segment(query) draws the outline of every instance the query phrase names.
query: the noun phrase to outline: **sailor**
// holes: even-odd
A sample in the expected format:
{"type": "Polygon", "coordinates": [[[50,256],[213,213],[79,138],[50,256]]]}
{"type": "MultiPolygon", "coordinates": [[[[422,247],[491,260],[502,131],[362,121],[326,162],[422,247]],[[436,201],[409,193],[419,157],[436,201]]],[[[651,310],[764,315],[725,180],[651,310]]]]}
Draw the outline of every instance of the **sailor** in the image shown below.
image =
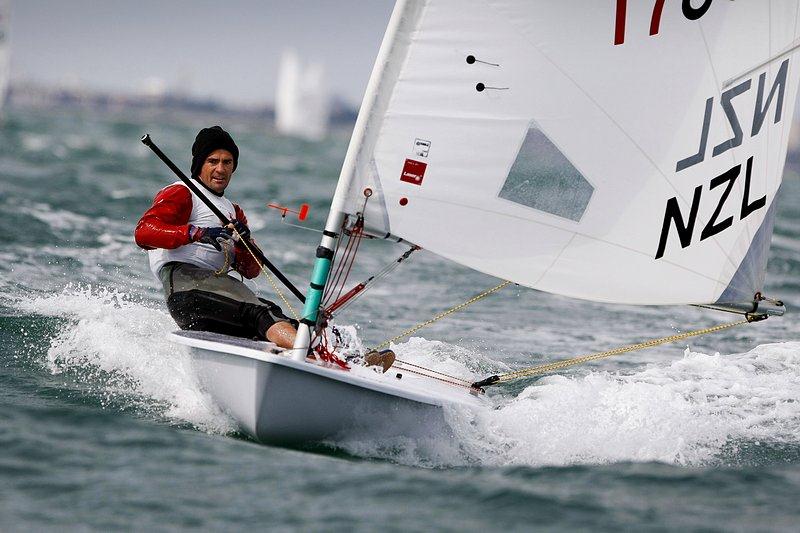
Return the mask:
{"type": "Polygon", "coordinates": [[[180,180],[159,191],[150,207],[139,220],[135,230],[136,244],[148,251],[150,268],[163,285],[170,314],[182,329],[209,331],[242,337],[266,339],[284,348],[291,348],[296,334],[297,322],[286,317],[277,304],[259,298],[239,279],[232,277],[233,272],[249,279],[259,275],[260,266],[238,236],[249,237],[246,217],[240,207],[223,195],[238,164],[239,150],[231,136],[218,125],[199,131],[192,147],[191,177],[198,182],[200,192],[234,223],[224,227],[210,208],[180,180]]]}

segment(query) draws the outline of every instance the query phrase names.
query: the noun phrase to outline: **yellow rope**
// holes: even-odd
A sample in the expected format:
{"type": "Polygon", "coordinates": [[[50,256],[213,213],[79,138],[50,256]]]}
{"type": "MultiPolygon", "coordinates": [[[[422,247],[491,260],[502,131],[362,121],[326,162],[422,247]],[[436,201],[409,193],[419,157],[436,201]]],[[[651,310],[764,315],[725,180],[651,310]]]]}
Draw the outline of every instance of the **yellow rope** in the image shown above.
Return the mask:
{"type": "Polygon", "coordinates": [[[505,382],[526,377],[550,372],[579,364],[656,346],[681,340],[692,337],[716,332],[737,326],[749,323],[750,318],[738,321],[687,332],[618,348],[612,350],[566,359],[499,375],[496,382],[505,382]]]}
{"type": "Polygon", "coordinates": [[[215,276],[219,277],[227,275],[230,267],[231,261],[230,246],[227,241],[222,241],[220,243],[224,256],[224,263],[219,270],[213,272],[215,276]]]}
{"type": "Polygon", "coordinates": [[[426,321],[419,324],[390,339],[384,341],[370,350],[378,350],[387,346],[407,336],[412,334],[421,329],[428,326],[437,321],[480,300],[485,297],[511,284],[509,280],[504,282],[492,288],[485,291],[466,301],[443,312],[426,321]]]}
{"type": "Polygon", "coordinates": [[[287,299],[271,275],[267,271],[263,265],[258,259],[247,243],[235,229],[232,230],[239,239],[239,243],[240,241],[253,258],[260,268],[261,273],[265,275],[273,288],[282,301],[296,320],[299,320],[299,315],[287,299]]]}

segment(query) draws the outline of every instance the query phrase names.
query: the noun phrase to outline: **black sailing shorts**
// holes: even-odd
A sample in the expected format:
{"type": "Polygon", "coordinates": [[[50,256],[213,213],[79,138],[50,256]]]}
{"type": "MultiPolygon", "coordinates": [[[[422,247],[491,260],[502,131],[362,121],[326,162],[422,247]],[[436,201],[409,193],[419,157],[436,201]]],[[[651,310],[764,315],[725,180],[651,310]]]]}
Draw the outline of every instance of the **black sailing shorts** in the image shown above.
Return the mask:
{"type": "Polygon", "coordinates": [[[184,263],[167,263],[159,273],[167,298],[167,306],[171,315],[181,329],[207,331],[247,338],[266,339],[266,331],[277,322],[287,322],[297,328],[297,322],[286,317],[279,306],[272,302],[259,298],[242,282],[226,275],[217,276],[210,270],[184,263]]]}

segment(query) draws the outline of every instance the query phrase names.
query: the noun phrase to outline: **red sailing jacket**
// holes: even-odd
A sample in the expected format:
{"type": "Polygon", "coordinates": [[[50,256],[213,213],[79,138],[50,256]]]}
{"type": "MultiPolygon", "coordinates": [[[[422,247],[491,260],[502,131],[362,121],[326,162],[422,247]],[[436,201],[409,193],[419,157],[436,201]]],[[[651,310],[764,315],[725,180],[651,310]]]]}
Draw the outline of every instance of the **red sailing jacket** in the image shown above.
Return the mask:
{"type": "MultiPolygon", "coordinates": [[[[158,248],[173,249],[190,243],[188,222],[193,208],[192,195],[188,188],[178,183],[167,187],[160,191],[156,196],[151,207],[146,211],[137,224],[135,231],[135,240],[138,246],[146,250],[158,248]]],[[[234,249],[234,269],[248,279],[256,277],[260,271],[260,266],[241,243],[236,242],[234,249]]],[[[247,225],[247,220],[241,208],[234,203],[235,218],[247,225]]]]}

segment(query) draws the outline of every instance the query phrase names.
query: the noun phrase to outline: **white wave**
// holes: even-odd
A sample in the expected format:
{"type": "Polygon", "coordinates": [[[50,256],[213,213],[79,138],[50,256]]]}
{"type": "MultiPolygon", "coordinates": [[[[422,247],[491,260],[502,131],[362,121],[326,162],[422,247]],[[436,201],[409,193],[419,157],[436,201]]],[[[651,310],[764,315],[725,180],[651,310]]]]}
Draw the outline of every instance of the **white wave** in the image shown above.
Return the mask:
{"type": "Polygon", "coordinates": [[[63,230],[69,230],[73,231],[85,229],[98,222],[91,217],[62,209],[55,209],[45,203],[36,203],[28,205],[21,205],[19,208],[20,213],[31,216],[45,223],[52,229],[56,231],[63,230]]]}
{"type": "MultiPolygon", "coordinates": [[[[669,363],[650,364],[638,371],[626,374],[595,371],[582,375],[552,376],[541,379],[515,397],[493,396],[494,408],[478,410],[447,409],[446,415],[455,437],[445,436],[429,441],[337,442],[349,452],[418,466],[485,465],[558,465],[656,461],[684,465],[700,465],[720,462],[720,454],[741,442],[760,444],[765,441],[800,444],[800,342],[762,345],[747,353],[730,355],[709,355],[686,350],[682,359],[669,363]]],[[[398,352],[428,353],[426,363],[440,371],[477,378],[469,362],[476,354],[466,354],[440,343],[416,339],[397,346],[398,352]],[[449,360],[441,359],[449,352],[454,356],[449,360]]]]}
{"type": "Polygon", "coordinates": [[[16,304],[21,310],[66,319],[58,334],[51,339],[45,363],[53,374],[68,373],[76,376],[92,389],[100,388],[103,402],[137,397],[137,406],[143,406],[148,412],[154,407],[158,414],[173,422],[190,424],[204,431],[215,433],[227,433],[235,429],[233,422],[217,408],[211,399],[200,390],[190,367],[188,354],[166,339],[167,333],[176,327],[167,313],[138,303],[126,293],[101,287],[86,287],[68,286],[61,293],[20,300],[16,304]]]}
{"type": "Polygon", "coordinates": [[[23,147],[26,151],[37,152],[42,151],[53,144],[53,137],[49,135],[36,134],[32,133],[24,133],[21,137],[23,147]]]}
{"type": "Polygon", "coordinates": [[[77,150],[86,150],[92,147],[94,140],[91,136],[72,133],[73,134],[68,134],[63,137],[63,142],[67,148],[74,151],[77,150]]]}
{"type": "Polygon", "coordinates": [[[109,192],[110,197],[115,200],[119,200],[133,198],[144,198],[148,196],[141,191],[137,189],[114,189],[109,192]]]}

